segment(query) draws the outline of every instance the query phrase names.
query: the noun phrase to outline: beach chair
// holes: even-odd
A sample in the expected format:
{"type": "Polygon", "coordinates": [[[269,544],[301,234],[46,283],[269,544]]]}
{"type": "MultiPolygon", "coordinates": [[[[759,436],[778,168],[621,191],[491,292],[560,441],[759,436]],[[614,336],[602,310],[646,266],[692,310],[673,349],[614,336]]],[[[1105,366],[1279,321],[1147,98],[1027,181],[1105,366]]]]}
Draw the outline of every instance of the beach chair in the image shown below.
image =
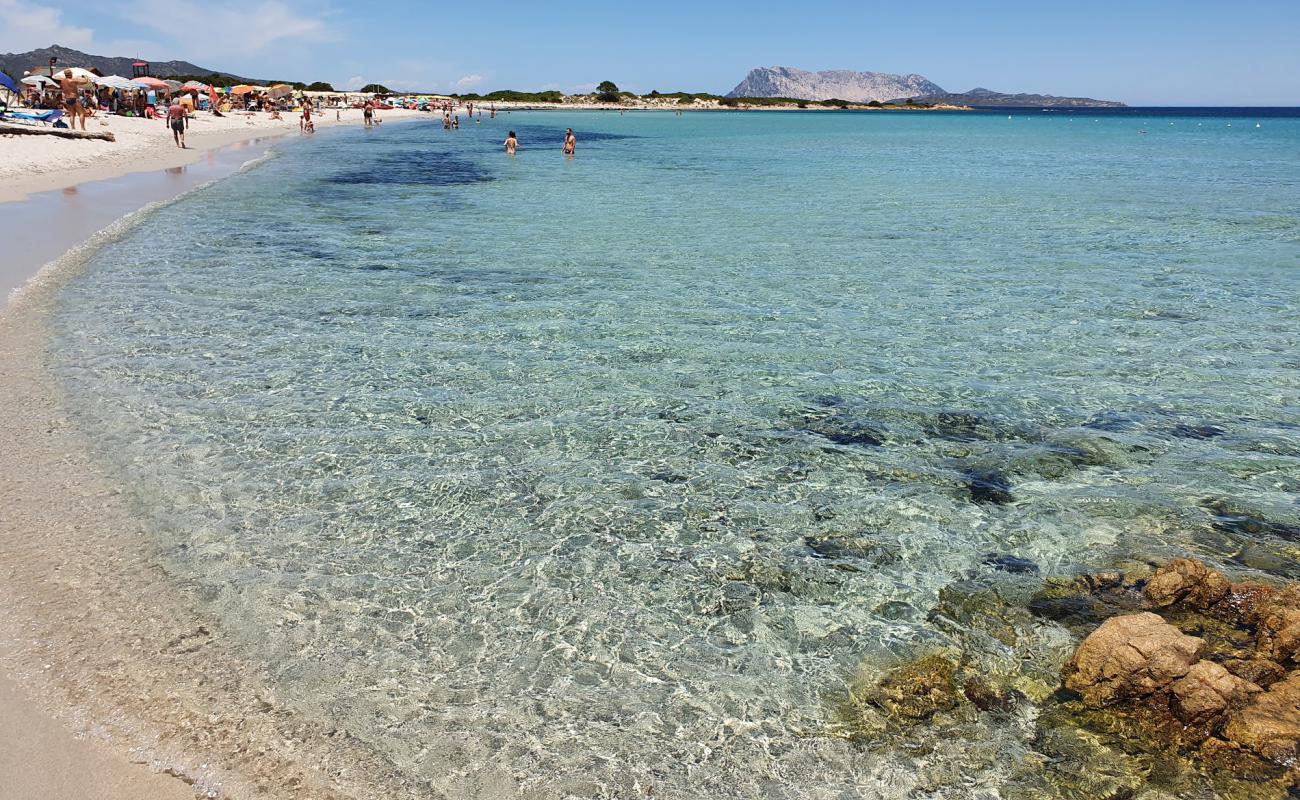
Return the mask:
{"type": "Polygon", "coordinates": [[[24,123],[34,122],[40,124],[49,125],[61,118],[64,112],[59,109],[40,111],[22,112],[10,109],[0,113],[0,120],[9,121],[20,121],[24,123]]]}

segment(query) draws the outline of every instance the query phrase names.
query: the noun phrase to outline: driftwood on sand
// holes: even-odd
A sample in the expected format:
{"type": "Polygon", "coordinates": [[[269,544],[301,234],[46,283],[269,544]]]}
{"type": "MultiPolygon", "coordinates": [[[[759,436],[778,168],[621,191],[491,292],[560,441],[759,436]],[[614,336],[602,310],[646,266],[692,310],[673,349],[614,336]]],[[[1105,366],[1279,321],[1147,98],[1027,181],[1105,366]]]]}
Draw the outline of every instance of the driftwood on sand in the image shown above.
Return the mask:
{"type": "Polygon", "coordinates": [[[0,124],[0,135],[50,135],[63,138],[78,139],[91,139],[115,142],[114,134],[110,132],[90,132],[48,127],[37,127],[0,124]]]}

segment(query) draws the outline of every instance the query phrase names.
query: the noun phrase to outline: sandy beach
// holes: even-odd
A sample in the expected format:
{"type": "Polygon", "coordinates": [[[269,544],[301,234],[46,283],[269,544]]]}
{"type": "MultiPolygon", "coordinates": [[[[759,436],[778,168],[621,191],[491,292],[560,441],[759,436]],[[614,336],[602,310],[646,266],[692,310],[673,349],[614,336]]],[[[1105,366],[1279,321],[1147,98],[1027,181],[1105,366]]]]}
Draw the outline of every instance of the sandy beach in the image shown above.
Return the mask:
{"type": "MultiPolygon", "coordinates": [[[[5,136],[0,132],[0,202],[12,202],[32,193],[52,190],[140,171],[160,170],[194,163],[207,152],[253,138],[299,134],[298,116],[286,111],[281,120],[273,120],[269,113],[231,112],[220,118],[200,111],[190,120],[186,149],[177,148],[163,120],[101,115],[87,121],[86,132],[111,132],[116,141],[63,139],[51,136],[5,136]]],[[[315,117],[316,128],[363,124],[362,112],[356,108],[339,110],[326,109],[315,117]]],[[[393,110],[380,112],[380,119],[393,120],[433,117],[425,112],[393,110]]]]}

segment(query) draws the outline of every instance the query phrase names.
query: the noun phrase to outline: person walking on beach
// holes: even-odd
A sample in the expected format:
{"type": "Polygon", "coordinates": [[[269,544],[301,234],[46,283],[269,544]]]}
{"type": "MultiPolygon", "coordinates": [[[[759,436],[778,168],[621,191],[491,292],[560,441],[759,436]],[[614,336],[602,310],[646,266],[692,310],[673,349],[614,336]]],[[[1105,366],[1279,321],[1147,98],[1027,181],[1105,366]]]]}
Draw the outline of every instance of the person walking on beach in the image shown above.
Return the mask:
{"type": "Polygon", "coordinates": [[[74,79],[72,71],[69,69],[64,71],[62,77],[59,82],[64,110],[69,118],[70,127],[75,129],[78,118],[80,118],[82,130],[85,130],[85,119],[80,106],[78,95],[79,82],[74,79]]]}
{"type": "Polygon", "coordinates": [[[185,139],[185,124],[186,124],[184,107],[178,101],[173,101],[167,111],[167,117],[168,123],[173,133],[174,140],[178,147],[186,148],[185,139]]]}
{"type": "Polygon", "coordinates": [[[574,156],[576,149],[576,138],[571,128],[567,128],[566,131],[565,139],[563,147],[563,152],[565,155],[574,156]]]}
{"type": "Polygon", "coordinates": [[[301,105],[302,111],[300,121],[300,131],[305,132],[309,130],[314,130],[314,126],[311,119],[312,111],[312,107],[310,103],[304,100],[301,105]]]}
{"type": "Polygon", "coordinates": [[[367,101],[363,107],[364,127],[370,127],[373,123],[374,107],[371,101],[367,101]]]}
{"type": "Polygon", "coordinates": [[[518,144],[515,132],[510,130],[504,142],[505,150],[506,154],[512,156],[516,154],[518,144]]]}

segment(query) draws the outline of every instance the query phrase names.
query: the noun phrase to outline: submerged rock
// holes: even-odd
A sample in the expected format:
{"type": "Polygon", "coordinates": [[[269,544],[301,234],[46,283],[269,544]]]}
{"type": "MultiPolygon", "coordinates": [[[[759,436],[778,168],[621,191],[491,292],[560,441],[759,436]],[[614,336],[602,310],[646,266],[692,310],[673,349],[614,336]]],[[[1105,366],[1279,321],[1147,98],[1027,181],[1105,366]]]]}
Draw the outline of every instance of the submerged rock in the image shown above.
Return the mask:
{"type": "Polygon", "coordinates": [[[1002,473],[994,471],[972,471],[965,474],[966,485],[971,501],[980,504],[1007,504],[1013,501],[1010,482],[1002,473]]]}
{"type": "Polygon", "coordinates": [[[1292,769],[1300,768],[1300,671],[1294,671],[1284,680],[1275,684],[1266,691],[1256,696],[1253,702],[1230,717],[1223,731],[1226,739],[1243,747],[1272,763],[1292,769]]]}
{"type": "Polygon", "coordinates": [[[1154,693],[1186,674],[1205,649],[1205,640],[1187,636],[1155,614],[1146,612],[1109,619],[1083,642],[1064,670],[1066,687],[1081,695],[1088,706],[1097,707],[1154,693]]]}
{"type": "Polygon", "coordinates": [[[953,708],[958,704],[960,696],[956,683],[956,664],[941,655],[930,655],[894,670],[881,682],[874,703],[892,715],[913,719],[924,719],[939,711],[953,708]]]}
{"type": "Polygon", "coordinates": [[[1193,665],[1184,676],[1170,684],[1175,712],[1182,721],[1188,724],[1203,722],[1245,705],[1253,696],[1261,691],[1260,687],[1231,673],[1222,666],[1211,661],[1203,660],[1193,665]]]}
{"type": "Polygon", "coordinates": [[[1144,610],[1147,604],[1141,590],[1145,583],[1145,576],[1154,571],[1148,565],[1139,563],[1130,571],[1078,576],[1073,578],[1049,578],[1038,593],[1028,602],[1028,610],[1037,616],[1058,622],[1076,633],[1086,635],[1107,619],[1122,614],[1144,610]]]}
{"type": "Polygon", "coordinates": [[[1257,630],[1256,637],[1256,648],[1262,656],[1280,663],[1300,663],[1300,585],[1293,585],[1275,594],[1268,601],[1254,608],[1253,615],[1257,630]]]}
{"type": "Polygon", "coordinates": [[[1244,680],[1264,688],[1268,687],[1285,677],[1286,671],[1282,666],[1270,660],[1259,658],[1240,659],[1232,658],[1224,661],[1223,666],[1230,672],[1244,680]]]}
{"type": "Polygon", "coordinates": [[[1253,509],[1249,509],[1234,501],[1224,498],[1219,498],[1203,502],[1202,506],[1213,515],[1215,528],[1225,532],[1255,537],[1264,536],[1291,542],[1300,542],[1300,524],[1290,521],[1283,522],[1268,519],[1253,509]]]}
{"type": "Polygon", "coordinates": [[[994,553],[986,553],[980,563],[985,566],[989,566],[997,570],[1014,574],[1028,574],[1037,575],[1040,571],[1038,565],[1032,561],[1014,555],[994,553]]]}

